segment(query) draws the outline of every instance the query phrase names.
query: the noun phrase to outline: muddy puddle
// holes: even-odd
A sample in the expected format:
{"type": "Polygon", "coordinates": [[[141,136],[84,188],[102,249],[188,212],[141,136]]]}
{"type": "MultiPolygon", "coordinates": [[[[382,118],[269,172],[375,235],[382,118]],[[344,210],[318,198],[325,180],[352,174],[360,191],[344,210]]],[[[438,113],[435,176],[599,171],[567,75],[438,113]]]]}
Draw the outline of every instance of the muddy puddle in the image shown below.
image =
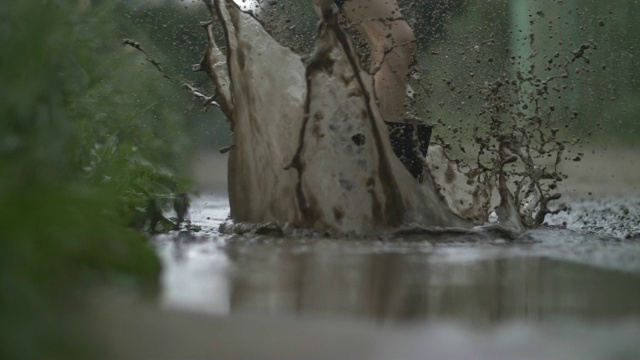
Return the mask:
{"type": "MultiPolygon", "coordinates": [[[[600,165],[588,172],[600,190],[605,184],[626,195],[597,197],[578,192],[564,168],[568,162],[584,164],[584,152],[568,123],[578,117],[562,97],[577,74],[592,72],[590,59],[597,47],[593,40],[573,40],[559,52],[534,59],[534,36],[502,37],[516,46],[502,59],[504,71],[474,81],[478,64],[495,62],[488,51],[496,42],[493,34],[479,45],[471,39],[461,40],[457,52],[469,78],[441,78],[447,88],[439,96],[434,84],[422,88],[418,69],[410,82],[425,92],[423,100],[412,100],[423,121],[439,124],[432,142],[443,151],[430,151],[422,184],[413,180],[393,152],[373,96],[374,81],[358,61],[358,47],[345,40],[353,34],[342,28],[337,11],[323,12],[314,47],[302,55],[275,38],[278,32],[228,1],[206,2],[212,21],[205,23],[207,50],[195,69],[204,71],[216,87],[214,98],[228,120],[233,142],[222,166],[203,165],[218,177],[228,168],[228,183],[221,187],[223,196],[204,195],[193,200],[190,220],[199,229],[155,236],[153,242],[163,262],[161,307],[148,317],[167,320],[160,338],[176,337],[167,350],[155,340],[147,353],[170,357],[170,350],[181,357],[254,358],[613,359],[640,359],[640,199],[635,186],[615,187],[611,179],[627,173],[629,167],[609,173],[600,165]],[[288,229],[268,227],[241,236],[235,227],[223,234],[219,228],[230,216],[239,224],[272,222],[292,224],[288,229]],[[468,231],[488,220],[516,231],[468,231]],[[218,48],[215,31],[222,31],[225,43],[218,48]],[[548,64],[539,72],[534,64],[542,59],[548,64]],[[406,231],[407,227],[417,224],[423,231],[406,231]],[[461,149],[457,161],[452,143],[461,149]],[[440,96],[451,100],[435,105],[440,96]]],[[[508,33],[530,32],[534,22],[547,23],[541,10],[508,33]]],[[[447,67],[435,58],[441,52],[433,47],[430,57],[423,55],[418,62],[432,61],[434,68],[447,67]]],[[[133,319],[120,326],[135,326],[133,319]]]]}
{"type": "MultiPolygon", "coordinates": [[[[234,335],[268,323],[283,339],[260,341],[261,357],[300,356],[323,358],[323,353],[289,344],[302,332],[311,335],[328,346],[327,353],[358,358],[386,358],[391,348],[410,358],[424,353],[437,354],[438,358],[607,358],[636,358],[640,356],[640,347],[634,339],[640,337],[640,242],[637,238],[638,224],[632,198],[614,197],[591,201],[569,200],[573,212],[548,219],[567,228],[547,228],[530,231],[513,241],[496,238],[471,239],[458,236],[435,240],[423,235],[419,237],[369,238],[284,237],[265,235],[222,236],[217,228],[228,216],[228,202],[224,197],[203,196],[193,202],[192,222],[203,227],[198,233],[177,232],[158,236],[154,241],[164,265],[162,307],[207,316],[215,324],[233,324],[234,335]],[[586,228],[583,223],[586,218],[607,222],[606,229],[586,228]],[[364,355],[361,340],[386,345],[367,348],[364,355]],[[347,341],[336,334],[346,331],[347,341]],[[621,217],[611,214],[616,211],[627,217],[621,217]]],[[[225,334],[225,345],[233,354],[245,354],[243,339],[225,334]]],[[[224,330],[211,330],[210,336],[217,337],[224,330]]]]}

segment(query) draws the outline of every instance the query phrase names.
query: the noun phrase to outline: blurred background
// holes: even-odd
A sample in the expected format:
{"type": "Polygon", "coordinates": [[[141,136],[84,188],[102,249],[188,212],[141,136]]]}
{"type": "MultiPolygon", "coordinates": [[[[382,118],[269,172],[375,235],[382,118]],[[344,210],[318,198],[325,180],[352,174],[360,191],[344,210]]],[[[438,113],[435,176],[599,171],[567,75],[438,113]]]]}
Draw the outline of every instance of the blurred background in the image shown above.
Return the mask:
{"type": "MultiPolygon", "coordinates": [[[[140,291],[153,300],[159,290],[160,261],[142,233],[162,230],[167,223],[161,212],[172,208],[178,193],[189,192],[226,194],[226,159],[217,150],[231,143],[226,119],[215,108],[205,111],[202,102],[180,87],[186,82],[210,95],[214,90],[205,75],[191,71],[191,65],[199,62],[206,42],[199,22],[211,20],[202,2],[191,0],[134,0],[128,1],[84,0],[26,0],[0,3],[0,214],[3,226],[0,247],[0,358],[87,357],[98,345],[83,336],[74,314],[85,290],[98,284],[140,291]],[[160,72],[141,51],[121,43],[126,38],[135,40],[166,72],[160,72]]],[[[418,64],[410,82],[415,96],[411,109],[420,120],[436,124],[436,139],[460,157],[473,153],[473,128],[486,126],[482,95],[491,84],[523,74],[543,80],[560,75],[549,83],[550,93],[537,99],[536,107],[544,110],[546,124],[558,129],[558,137],[574,145],[565,156],[566,194],[577,196],[617,194],[638,196],[640,141],[640,46],[640,5],[637,0],[599,1],[453,0],[399,1],[418,38],[418,64]],[[464,151],[459,144],[470,144],[464,151]]],[[[270,32],[283,43],[302,53],[311,50],[316,18],[309,0],[269,0],[257,14],[270,32]]],[[[367,49],[354,30],[350,29],[365,67],[368,61],[367,49]]],[[[510,94],[510,103],[527,104],[527,88],[510,94]]]]}

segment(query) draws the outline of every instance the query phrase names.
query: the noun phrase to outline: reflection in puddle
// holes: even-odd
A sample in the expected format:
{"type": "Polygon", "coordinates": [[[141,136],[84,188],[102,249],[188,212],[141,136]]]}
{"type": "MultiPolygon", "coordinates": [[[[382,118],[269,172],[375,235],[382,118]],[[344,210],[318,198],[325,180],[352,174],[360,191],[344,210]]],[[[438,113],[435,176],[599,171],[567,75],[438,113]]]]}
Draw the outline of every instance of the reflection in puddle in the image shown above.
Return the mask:
{"type": "MultiPolygon", "coordinates": [[[[548,258],[531,244],[511,245],[490,245],[464,244],[432,245],[420,242],[378,242],[338,239],[283,239],[260,237],[225,238],[214,236],[195,238],[191,235],[158,237],[157,246],[165,266],[163,303],[170,306],[218,314],[238,313],[348,317],[393,321],[454,320],[477,325],[494,324],[512,320],[541,321],[563,317],[574,317],[591,320],[607,320],[640,315],[640,277],[633,274],[548,258]]],[[[219,202],[198,213],[212,227],[224,219],[226,210],[224,202],[219,202]]],[[[580,248],[577,242],[564,234],[573,247],[580,248]]],[[[611,250],[610,246],[599,249],[603,253],[611,250]]],[[[598,258],[598,248],[594,246],[594,258],[598,258]]],[[[554,236],[562,238],[563,232],[556,231],[554,236]]]]}
{"type": "MultiPolygon", "coordinates": [[[[177,234],[157,236],[155,244],[157,251],[163,262],[163,272],[162,276],[163,292],[162,301],[166,306],[188,309],[195,309],[199,311],[214,314],[226,314],[230,311],[228,283],[230,261],[227,255],[219,249],[219,244],[211,239],[203,240],[197,240],[193,234],[182,232],[177,234]]],[[[214,228],[228,216],[228,200],[210,197],[194,204],[190,216],[193,224],[204,225],[203,229],[199,234],[205,237],[215,231],[214,228]]]]}
{"type": "MultiPolygon", "coordinates": [[[[228,294],[232,312],[342,316],[353,316],[386,320],[418,320],[451,319],[478,324],[489,324],[516,319],[537,321],[559,315],[595,319],[601,319],[640,314],[640,279],[631,275],[546,259],[521,257],[506,259],[454,262],[438,259],[438,254],[406,254],[402,253],[354,254],[325,251],[320,248],[306,253],[296,254],[277,245],[248,248],[231,246],[228,251],[237,272],[227,280],[212,299],[228,294]]],[[[220,279],[213,271],[210,279],[220,279]]]]}
{"type": "Polygon", "coordinates": [[[167,241],[158,246],[158,250],[163,260],[164,269],[162,279],[164,289],[162,299],[163,304],[173,307],[188,309],[195,309],[199,311],[214,314],[228,314],[230,309],[228,273],[229,261],[226,255],[217,249],[214,243],[191,244],[187,245],[181,244],[179,238],[177,242],[167,241]]]}

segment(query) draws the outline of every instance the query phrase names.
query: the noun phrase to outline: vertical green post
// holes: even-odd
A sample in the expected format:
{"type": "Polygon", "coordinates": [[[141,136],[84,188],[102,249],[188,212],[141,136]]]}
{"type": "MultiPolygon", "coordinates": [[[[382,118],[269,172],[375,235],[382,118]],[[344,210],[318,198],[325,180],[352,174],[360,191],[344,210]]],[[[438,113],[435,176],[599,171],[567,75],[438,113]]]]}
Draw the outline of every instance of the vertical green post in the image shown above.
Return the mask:
{"type": "MultiPolygon", "coordinates": [[[[511,44],[511,53],[515,58],[512,69],[514,77],[519,73],[526,78],[531,70],[533,49],[530,42],[530,37],[533,33],[533,28],[531,24],[532,7],[529,0],[510,0],[509,5],[510,10],[511,44]]],[[[520,94],[520,103],[522,106],[520,110],[527,114],[526,107],[530,105],[527,97],[527,93],[531,86],[522,86],[520,94]]]]}
{"type": "MultiPolygon", "coordinates": [[[[576,50],[581,44],[579,19],[577,13],[579,9],[578,8],[577,0],[565,0],[565,12],[569,18],[565,20],[569,29],[563,29],[564,33],[568,34],[571,48],[569,50],[576,50]]],[[[577,82],[575,78],[571,78],[570,83],[573,84],[571,92],[567,98],[567,104],[571,109],[576,109],[579,105],[581,95],[579,86],[576,86],[577,82]]]]}
{"type": "Polygon", "coordinates": [[[532,53],[532,49],[529,43],[529,36],[532,32],[532,27],[530,21],[531,6],[530,5],[529,0],[511,0],[510,3],[511,28],[512,32],[511,45],[512,53],[516,58],[516,70],[520,70],[524,73],[528,72],[530,64],[530,57],[532,53]]]}

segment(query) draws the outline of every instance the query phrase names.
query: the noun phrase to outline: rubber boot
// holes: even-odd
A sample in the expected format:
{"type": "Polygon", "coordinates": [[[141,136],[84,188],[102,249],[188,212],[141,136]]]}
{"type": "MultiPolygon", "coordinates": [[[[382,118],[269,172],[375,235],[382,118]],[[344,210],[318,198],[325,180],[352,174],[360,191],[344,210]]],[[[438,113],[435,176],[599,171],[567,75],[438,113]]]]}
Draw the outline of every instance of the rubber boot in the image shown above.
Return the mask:
{"type": "Polygon", "coordinates": [[[433,126],[428,124],[419,124],[396,122],[385,122],[387,126],[392,147],[394,152],[416,180],[422,182],[423,164],[423,160],[427,153],[433,126]]]}

